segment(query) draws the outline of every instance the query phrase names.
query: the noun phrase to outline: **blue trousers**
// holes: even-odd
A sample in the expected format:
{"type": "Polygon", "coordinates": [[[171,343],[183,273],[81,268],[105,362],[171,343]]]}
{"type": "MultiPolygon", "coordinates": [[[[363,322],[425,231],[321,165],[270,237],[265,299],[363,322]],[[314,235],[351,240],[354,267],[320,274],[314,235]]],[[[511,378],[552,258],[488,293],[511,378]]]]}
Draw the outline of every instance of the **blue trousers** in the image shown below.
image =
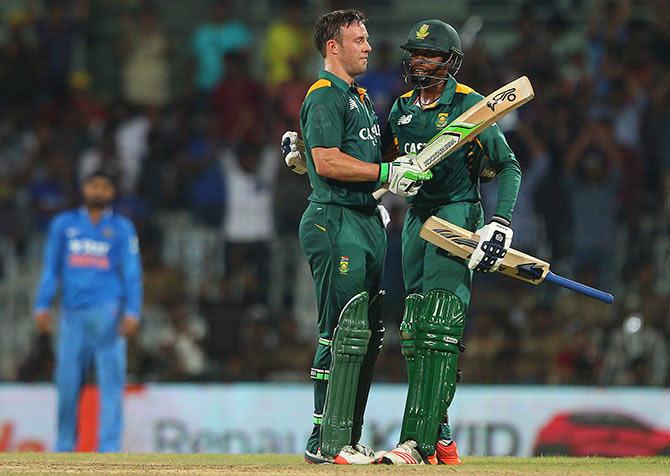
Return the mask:
{"type": "Polygon", "coordinates": [[[120,452],[123,426],[123,393],[126,375],[126,339],[117,334],[120,321],[119,304],[115,302],[84,310],[63,311],[60,318],[56,357],[55,380],[58,396],[58,433],[56,447],[57,452],[74,451],[76,442],[78,405],[87,370],[92,362],[95,366],[97,383],[100,395],[100,427],[98,452],[120,452]]]}

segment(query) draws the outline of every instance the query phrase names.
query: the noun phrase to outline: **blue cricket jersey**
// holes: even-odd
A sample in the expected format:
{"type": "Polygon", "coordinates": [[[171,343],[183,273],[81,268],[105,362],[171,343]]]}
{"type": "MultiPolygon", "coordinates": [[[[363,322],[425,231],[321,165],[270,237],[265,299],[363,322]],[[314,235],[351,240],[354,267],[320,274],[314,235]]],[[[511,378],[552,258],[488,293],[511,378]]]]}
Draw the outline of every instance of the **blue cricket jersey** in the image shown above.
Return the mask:
{"type": "Polygon", "coordinates": [[[61,294],[61,306],[65,310],[85,309],[113,301],[120,301],[124,315],[133,315],[139,318],[142,298],[141,268],[138,238],[133,224],[126,218],[107,210],[96,225],[92,222],[86,209],[83,207],[76,210],[66,211],[55,216],[50,225],[48,237],[45,248],[43,273],[38,287],[35,308],[39,311],[50,308],[60,284],[61,294]]]}

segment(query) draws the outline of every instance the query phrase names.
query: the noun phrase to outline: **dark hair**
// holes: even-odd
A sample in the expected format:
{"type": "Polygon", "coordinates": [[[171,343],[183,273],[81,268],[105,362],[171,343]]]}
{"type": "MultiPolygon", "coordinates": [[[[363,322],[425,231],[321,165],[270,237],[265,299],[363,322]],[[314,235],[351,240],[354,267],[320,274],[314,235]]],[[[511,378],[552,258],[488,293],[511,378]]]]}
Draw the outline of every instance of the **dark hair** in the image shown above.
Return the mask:
{"type": "Polygon", "coordinates": [[[118,179],[115,174],[111,173],[106,170],[102,169],[98,169],[93,172],[89,175],[88,175],[84,181],[85,184],[91,181],[96,178],[102,178],[108,180],[116,190],[118,187],[118,182],[117,184],[118,179]]]}
{"type": "Polygon", "coordinates": [[[317,21],[314,26],[314,40],[316,48],[325,59],[326,55],[325,49],[327,41],[334,39],[340,42],[341,36],[341,28],[346,27],[353,23],[364,23],[368,20],[365,14],[357,10],[350,9],[348,10],[336,10],[322,15],[317,21]]]}

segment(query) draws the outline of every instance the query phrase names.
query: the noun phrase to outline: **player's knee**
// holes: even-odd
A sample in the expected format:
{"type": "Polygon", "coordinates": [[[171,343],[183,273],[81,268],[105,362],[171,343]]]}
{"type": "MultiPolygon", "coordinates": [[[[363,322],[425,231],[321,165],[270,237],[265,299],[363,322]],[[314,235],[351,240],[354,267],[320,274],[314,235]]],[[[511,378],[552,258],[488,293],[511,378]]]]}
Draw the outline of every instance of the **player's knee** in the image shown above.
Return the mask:
{"type": "Polygon", "coordinates": [[[427,292],[422,302],[422,310],[415,326],[415,345],[439,351],[459,354],[464,328],[465,316],[463,303],[454,293],[441,289],[434,289],[427,292]]]}

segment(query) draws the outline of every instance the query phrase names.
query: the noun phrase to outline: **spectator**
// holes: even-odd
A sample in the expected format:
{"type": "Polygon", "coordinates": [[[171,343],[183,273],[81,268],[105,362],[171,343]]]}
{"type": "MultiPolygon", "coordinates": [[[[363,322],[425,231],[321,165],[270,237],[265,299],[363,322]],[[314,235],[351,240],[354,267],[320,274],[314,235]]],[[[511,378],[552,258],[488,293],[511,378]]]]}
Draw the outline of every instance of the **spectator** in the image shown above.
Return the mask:
{"type": "Polygon", "coordinates": [[[170,47],[168,40],[158,17],[153,9],[146,7],[141,12],[137,23],[133,22],[128,28],[122,44],[123,49],[122,53],[125,59],[123,67],[123,95],[127,103],[135,105],[165,107],[171,98],[170,83],[170,63],[169,59],[170,47]]]}
{"type": "Polygon", "coordinates": [[[669,357],[666,339],[659,330],[647,324],[641,314],[634,313],[626,317],[622,326],[614,330],[609,337],[605,354],[605,363],[602,376],[603,383],[610,385],[649,385],[660,386],[666,384],[669,361],[669,357]]]}
{"type": "Polygon", "coordinates": [[[69,2],[61,1],[47,1],[44,17],[38,20],[35,25],[41,51],[40,52],[43,67],[42,76],[44,87],[48,100],[57,100],[68,97],[68,84],[69,76],[73,69],[74,55],[76,49],[81,45],[89,11],[89,0],[75,0],[72,15],[68,10],[69,2]]]}
{"type": "Polygon", "coordinates": [[[202,343],[207,331],[202,319],[192,314],[183,300],[175,300],[168,305],[168,320],[162,327],[159,332],[160,351],[159,358],[163,359],[167,358],[173,363],[169,368],[170,374],[166,376],[172,380],[192,380],[200,377],[206,372],[206,361],[202,343]]]}
{"type": "Polygon", "coordinates": [[[230,53],[225,56],[226,72],[225,76],[221,82],[217,84],[211,99],[213,110],[217,115],[218,123],[222,138],[227,145],[236,146],[242,141],[254,140],[258,136],[259,122],[263,117],[264,91],[261,85],[250,75],[246,56],[239,53],[230,53]]]}
{"type": "Polygon", "coordinates": [[[225,70],[223,63],[223,59],[226,54],[239,51],[248,48],[251,44],[251,35],[246,25],[232,18],[232,3],[228,0],[216,0],[212,7],[211,20],[198,26],[193,34],[192,45],[196,60],[196,70],[195,81],[196,89],[202,93],[209,93],[224,76],[225,70]]]}
{"type": "Polygon", "coordinates": [[[275,238],[275,228],[272,211],[273,207],[272,199],[276,182],[276,174],[280,159],[278,150],[274,146],[262,147],[258,142],[246,142],[236,151],[228,150],[222,154],[222,162],[227,183],[228,194],[223,229],[226,251],[226,268],[231,279],[238,300],[267,303],[269,250],[270,242],[275,238]]]}
{"type": "Polygon", "coordinates": [[[291,0],[287,3],[283,16],[270,24],[267,29],[263,52],[267,68],[265,76],[265,84],[271,91],[283,82],[289,80],[293,75],[292,70],[301,68],[308,59],[312,44],[312,36],[310,30],[304,26],[303,15],[304,9],[300,0],[291,0]]]}
{"type": "Polygon", "coordinates": [[[569,189],[574,220],[573,233],[573,244],[575,256],[575,268],[580,269],[586,265],[593,264],[597,269],[597,285],[603,288],[610,288],[612,284],[612,266],[616,236],[616,217],[619,210],[618,192],[621,181],[621,171],[622,157],[614,139],[609,123],[603,119],[591,123],[583,131],[567,154],[565,167],[569,180],[569,189]]]}

